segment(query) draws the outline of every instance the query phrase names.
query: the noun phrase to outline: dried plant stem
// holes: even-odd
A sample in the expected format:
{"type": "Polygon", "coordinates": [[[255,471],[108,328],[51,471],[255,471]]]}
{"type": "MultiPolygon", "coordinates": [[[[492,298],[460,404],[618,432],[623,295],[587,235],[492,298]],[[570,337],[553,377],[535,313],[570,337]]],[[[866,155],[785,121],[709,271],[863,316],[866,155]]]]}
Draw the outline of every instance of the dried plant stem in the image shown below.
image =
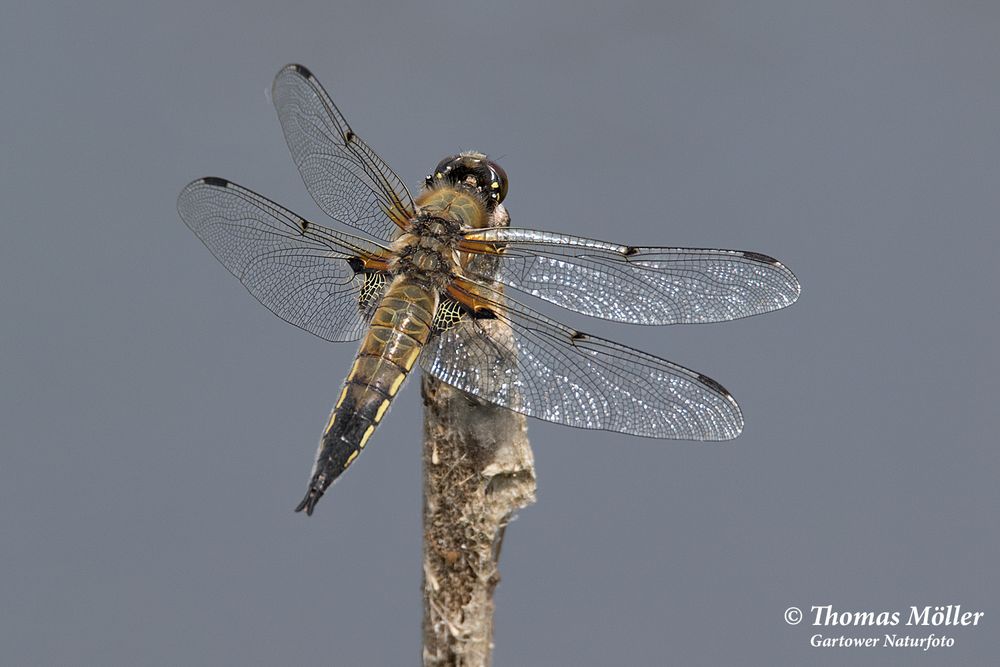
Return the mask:
{"type": "Polygon", "coordinates": [[[423,622],[423,663],[427,666],[484,667],[490,664],[493,632],[494,590],[499,581],[498,560],[506,525],[515,512],[535,501],[535,481],[532,452],[527,436],[524,416],[482,402],[427,375],[421,387],[425,408],[423,460],[424,477],[423,622]]]}

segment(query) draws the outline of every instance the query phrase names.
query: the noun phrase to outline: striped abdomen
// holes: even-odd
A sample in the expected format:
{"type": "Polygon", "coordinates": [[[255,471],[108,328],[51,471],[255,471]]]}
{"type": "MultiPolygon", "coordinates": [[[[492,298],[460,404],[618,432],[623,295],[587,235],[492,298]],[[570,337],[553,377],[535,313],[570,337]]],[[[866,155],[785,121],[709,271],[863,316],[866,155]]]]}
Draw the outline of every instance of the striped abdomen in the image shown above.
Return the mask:
{"type": "Polygon", "coordinates": [[[296,511],[304,510],[311,515],[315,504],[334,480],[355,460],[376,428],[430,336],[432,323],[438,300],[437,292],[402,277],[396,277],[390,285],[376,310],[355,362],[348,376],[322,436],[308,492],[296,511]]]}

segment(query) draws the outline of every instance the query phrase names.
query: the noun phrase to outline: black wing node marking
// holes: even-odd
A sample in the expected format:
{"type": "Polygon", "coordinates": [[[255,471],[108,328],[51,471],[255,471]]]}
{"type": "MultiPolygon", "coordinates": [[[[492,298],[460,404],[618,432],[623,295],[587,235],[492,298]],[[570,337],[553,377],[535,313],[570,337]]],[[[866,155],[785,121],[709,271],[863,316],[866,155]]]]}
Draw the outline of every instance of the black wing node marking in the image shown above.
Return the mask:
{"type": "Polygon", "coordinates": [[[358,257],[351,257],[346,260],[349,265],[353,271],[357,274],[364,272],[364,262],[358,257]]]}
{"type": "Polygon", "coordinates": [[[455,299],[445,298],[440,303],[431,326],[438,331],[445,331],[458,325],[463,319],[467,317],[473,320],[488,320],[497,319],[496,313],[488,308],[481,308],[477,311],[470,308],[455,299]]]}
{"type": "Polygon", "coordinates": [[[570,337],[571,342],[579,341],[587,339],[587,335],[581,332],[577,331],[573,331],[570,337]]]}
{"type": "Polygon", "coordinates": [[[217,177],[205,177],[201,180],[207,185],[218,187],[228,187],[230,182],[225,179],[217,177]]]}
{"type": "Polygon", "coordinates": [[[627,246],[622,252],[622,256],[628,257],[636,254],[640,251],[637,247],[631,246],[627,246]]]}
{"type": "Polygon", "coordinates": [[[471,317],[477,320],[490,320],[497,319],[496,313],[492,310],[488,308],[481,308],[477,310],[466,309],[471,317]]]}
{"type": "Polygon", "coordinates": [[[312,73],[309,69],[304,66],[300,64],[294,64],[292,68],[301,75],[306,78],[314,78],[312,73]]]}

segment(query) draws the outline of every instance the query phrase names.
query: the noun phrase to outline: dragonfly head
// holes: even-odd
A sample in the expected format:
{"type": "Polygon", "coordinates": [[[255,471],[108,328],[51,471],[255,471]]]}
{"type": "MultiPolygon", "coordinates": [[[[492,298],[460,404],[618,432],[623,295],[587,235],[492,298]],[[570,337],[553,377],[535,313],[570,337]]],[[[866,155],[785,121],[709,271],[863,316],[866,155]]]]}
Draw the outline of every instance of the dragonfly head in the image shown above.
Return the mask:
{"type": "Polygon", "coordinates": [[[484,154],[470,151],[447,157],[440,161],[432,174],[425,178],[426,187],[433,188],[438,183],[445,183],[455,186],[463,186],[478,191],[494,206],[503,201],[507,193],[508,182],[506,173],[499,165],[484,154]]]}

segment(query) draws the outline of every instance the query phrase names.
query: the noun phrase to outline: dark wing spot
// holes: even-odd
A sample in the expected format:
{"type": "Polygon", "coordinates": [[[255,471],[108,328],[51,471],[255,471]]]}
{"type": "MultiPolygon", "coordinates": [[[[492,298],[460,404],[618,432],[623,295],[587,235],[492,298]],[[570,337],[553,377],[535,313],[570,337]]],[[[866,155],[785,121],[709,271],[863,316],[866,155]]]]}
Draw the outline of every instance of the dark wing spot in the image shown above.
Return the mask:
{"type": "Polygon", "coordinates": [[[700,382],[716,392],[731,398],[731,394],[720,384],[716,381],[704,375],[698,374],[698,379],[700,382]]]}
{"type": "Polygon", "coordinates": [[[570,337],[570,341],[576,341],[585,340],[587,337],[587,335],[581,332],[577,331],[573,331],[570,337]]]}
{"type": "Polygon", "coordinates": [[[640,250],[636,247],[632,246],[627,246],[624,250],[622,254],[627,257],[637,254],[640,250]]]}
{"type": "Polygon", "coordinates": [[[310,224],[308,221],[303,219],[301,222],[301,230],[303,234],[305,234],[309,228],[310,224]]]}
{"type": "Polygon", "coordinates": [[[476,319],[482,320],[497,319],[495,312],[490,309],[486,308],[480,308],[472,312],[471,311],[471,316],[476,319]]]}
{"type": "Polygon", "coordinates": [[[305,78],[313,78],[313,75],[309,69],[304,66],[300,64],[291,64],[290,67],[305,78]]]}
{"type": "Polygon", "coordinates": [[[364,262],[360,258],[356,257],[351,257],[347,259],[349,265],[356,274],[362,273],[364,269],[364,262]]]}
{"type": "Polygon", "coordinates": [[[204,177],[201,181],[207,185],[218,187],[227,187],[230,182],[225,179],[217,177],[204,177]]]}
{"type": "Polygon", "coordinates": [[[347,130],[347,131],[344,136],[346,144],[347,143],[349,143],[353,141],[356,137],[355,133],[351,130],[347,130]]]}
{"type": "Polygon", "coordinates": [[[780,263],[775,259],[766,255],[750,251],[743,251],[742,255],[749,260],[767,264],[775,265],[780,263]]]}

